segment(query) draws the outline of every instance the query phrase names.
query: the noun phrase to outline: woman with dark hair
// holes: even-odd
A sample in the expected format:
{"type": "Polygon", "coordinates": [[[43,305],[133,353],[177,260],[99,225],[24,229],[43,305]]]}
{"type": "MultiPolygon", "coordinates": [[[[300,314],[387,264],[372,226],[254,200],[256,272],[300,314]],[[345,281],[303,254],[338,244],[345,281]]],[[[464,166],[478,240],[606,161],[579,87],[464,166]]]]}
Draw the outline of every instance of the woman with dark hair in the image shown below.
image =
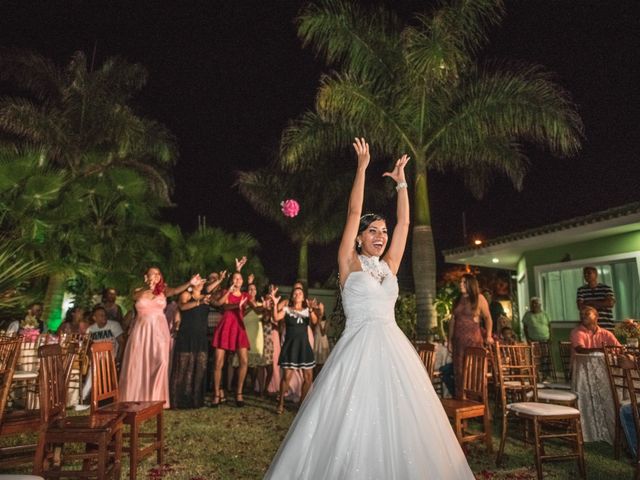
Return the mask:
{"type": "Polygon", "coordinates": [[[317,302],[307,300],[302,288],[294,287],[291,293],[288,304],[280,311],[277,306],[280,299],[276,297],[277,289],[271,291],[270,296],[274,303],[272,314],[275,322],[285,321],[285,339],[282,345],[278,364],[285,370],[281,382],[277,413],[280,414],[284,412],[284,403],[285,395],[288,390],[291,379],[296,370],[301,370],[303,376],[300,403],[304,401],[313,380],[313,372],[315,365],[313,349],[309,341],[309,326],[314,327],[317,323],[319,308],[317,302]]]}
{"type": "Polygon", "coordinates": [[[209,297],[204,290],[204,282],[192,287],[181,293],[178,299],[178,305],[181,320],[175,337],[171,383],[171,403],[173,408],[201,408],[204,404],[204,390],[209,346],[207,336],[209,304],[209,297]]]}
{"type": "Polygon", "coordinates": [[[213,304],[222,308],[224,312],[220,321],[214,331],[212,345],[215,349],[214,388],[212,406],[216,407],[225,400],[224,393],[220,387],[222,375],[222,370],[227,352],[237,352],[239,363],[236,393],[236,406],[244,407],[243,387],[248,368],[248,352],[250,345],[243,319],[250,297],[246,292],[242,292],[243,278],[238,267],[240,262],[236,261],[237,268],[231,277],[231,285],[213,304]]]}
{"type": "Polygon", "coordinates": [[[197,273],[190,281],[174,288],[167,286],[158,267],[150,267],[144,275],[145,287],[137,289],[134,293],[136,316],[130,331],[129,338],[125,348],[119,385],[120,389],[120,401],[165,401],[165,408],[169,408],[169,393],[170,333],[164,311],[167,297],[179,294],[191,286],[199,285],[203,281],[197,273]]]}
{"type": "Polygon", "coordinates": [[[373,478],[415,480],[430,478],[442,480],[465,480],[474,478],[424,366],[412,345],[395,322],[394,309],[398,294],[397,273],[404,251],[409,229],[409,201],[404,170],[408,158],[405,154],[396,162],[393,170],[385,174],[397,183],[397,222],[390,243],[385,220],[373,215],[361,216],[364,194],[365,174],[369,161],[369,148],[364,139],[357,139],[354,145],[358,158],[358,167],[350,197],[346,224],[338,253],[338,261],[346,326],[302,406],[264,479],[356,479],[373,478]]]}
{"type": "Polygon", "coordinates": [[[455,392],[451,392],[457,398],[461,398],[464,375],[464,354],[467,347],[482,347],[484,343],[480,325],[480,316],[484,321],[486,336],[486,343],[493,343],[492,334],[492,320],[487,300],[480,293],[477,279],[472,274],[464,274],[461,279],[459,287],[461,292],[454,305],[453,311],[449,325],[448,345],[453,357],[455,392]]]}
{"type": "Polygon", "coordinates": [[[67,310],[64,320],[58,328],[57,333],[58,335],[67,334],[79,333],[79,328],[80,320],[84,318],[85,312],[84,308],[80,306],[73,306],[67,310]]]}

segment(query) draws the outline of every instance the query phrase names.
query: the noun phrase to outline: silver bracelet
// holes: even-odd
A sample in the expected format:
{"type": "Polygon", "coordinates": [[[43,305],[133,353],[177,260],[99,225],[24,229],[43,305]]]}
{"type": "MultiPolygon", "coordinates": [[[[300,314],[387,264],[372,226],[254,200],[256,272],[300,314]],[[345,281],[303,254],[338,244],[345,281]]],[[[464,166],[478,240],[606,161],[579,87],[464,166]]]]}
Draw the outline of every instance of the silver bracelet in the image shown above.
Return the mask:
{"type": "Polygon", "coordinates": [[[404,188],[408,188],[408,184],[405,182],[399,182],[395,187],[396,191],[398,191],[404,188]]]}

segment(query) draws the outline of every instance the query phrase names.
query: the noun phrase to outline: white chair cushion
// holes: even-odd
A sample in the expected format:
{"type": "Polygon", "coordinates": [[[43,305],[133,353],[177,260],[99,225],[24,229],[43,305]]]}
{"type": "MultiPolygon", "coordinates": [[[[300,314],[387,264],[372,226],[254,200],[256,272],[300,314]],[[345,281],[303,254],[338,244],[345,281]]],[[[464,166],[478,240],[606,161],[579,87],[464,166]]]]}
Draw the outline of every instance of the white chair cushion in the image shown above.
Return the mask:
{"type": "Polygon", "coordinates": [[[571,384],[567,383],[545,383],[546,387],[551,389],[564,390],[571,390],[571,384]]]}
{"type": "Polygon", "coordinates": [[[538,416],[548,416],[571,415],[579,414],[578,410],[572,407],[559,405],[535,402],[518,402],[516,403],[508,404],[507,408],[512,411],[519,413],[538,416]]]}
{"type": "MultiPolygon", "coordinates": [[[[563,390],[556,390],[546,389],[538,392],[538,398],[542,400],[561,401],[575,401],[577,398],[577,394],[563,390]]],[[[533,392],[527,392],[527,398],[531,398],[533,396],[533,392]]]]}
{"type": "Polygon", "coordinates": [[[15,371],[13,376],[13,380],[27,380],[36,379],[38,376],[38,372],[17,370],[18,371],[15,371]]]}

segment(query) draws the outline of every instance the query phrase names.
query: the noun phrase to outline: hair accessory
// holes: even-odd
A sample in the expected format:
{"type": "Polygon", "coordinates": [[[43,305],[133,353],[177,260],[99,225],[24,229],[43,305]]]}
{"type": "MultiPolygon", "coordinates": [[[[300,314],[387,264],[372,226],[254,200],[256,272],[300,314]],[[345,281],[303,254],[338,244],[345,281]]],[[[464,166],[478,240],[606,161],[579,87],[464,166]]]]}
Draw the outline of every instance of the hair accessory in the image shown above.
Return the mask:
{"type": "Polygon", "coordinates": [[[395,187],[396,191],[400,191],[399,190],[404,188],[408,188],[408,186],[407,182],[399,182],[395,187]]]}

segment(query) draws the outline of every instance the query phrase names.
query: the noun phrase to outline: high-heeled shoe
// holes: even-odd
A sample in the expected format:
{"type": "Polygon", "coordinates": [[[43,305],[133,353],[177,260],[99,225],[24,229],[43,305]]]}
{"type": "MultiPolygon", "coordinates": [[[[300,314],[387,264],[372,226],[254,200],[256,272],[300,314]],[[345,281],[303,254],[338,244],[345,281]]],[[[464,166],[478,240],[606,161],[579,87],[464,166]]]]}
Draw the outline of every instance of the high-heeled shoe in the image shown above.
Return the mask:
{"type": "Polygon", "coordinates": [[[241,394],[237,394],[236,397],[235,402],[237,407],[241,408],[245,406],[245,403],[243,398],[241,399],[238,397],[243,397],[243,395],[241,394]]]}

